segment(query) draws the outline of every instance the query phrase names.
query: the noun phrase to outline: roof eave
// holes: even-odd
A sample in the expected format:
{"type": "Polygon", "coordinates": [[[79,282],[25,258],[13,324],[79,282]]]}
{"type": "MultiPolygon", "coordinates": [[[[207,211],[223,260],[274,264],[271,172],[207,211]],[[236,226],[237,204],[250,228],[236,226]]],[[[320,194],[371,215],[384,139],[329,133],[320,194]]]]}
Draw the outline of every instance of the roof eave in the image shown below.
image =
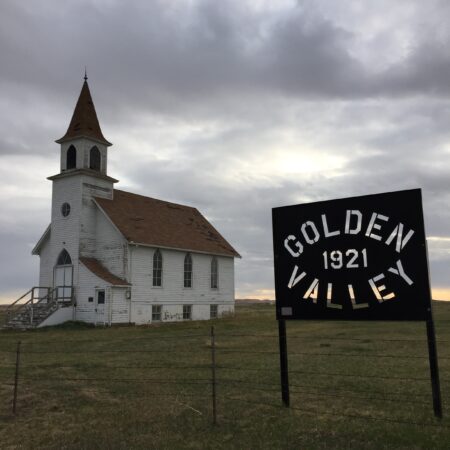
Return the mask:
{"type": "Polygon", "coordinates": [[[34,255],[40,255],[40,250],[45,240],[50,233],[51,229],[51,224],[49,224],[39,240],[38,241],[35,246],[32,250],[31,254],[34,255]]]}
{"type": "Polygon", "coordinates": [[[62,178],[76,174],[81,174],[96,177],[114,183],[118,182],[118,180],[102,173],[91,169],[82,168],[72,169],[66,170],[58,174],[46,178],[52,181],[56,179],[62,178]]]}
{"type": "Polygon", "coordinates": [[[243,258],[236,252],[234,253],[225,253],[205,251],[194,249],[185,248],[177,247],[171,247],[162,245],[141,243],[130,240],[125,237],[129,245],[157,248],[170,250],[187,252],[194,253],[210,255],[218,256],[243,258]]]}
{"type": "Polygon", "coordinates": [[[88,135],[82,134],[74,136],[64,136],[61,138],[57,140],[54,141],[59,144],[73,140],[83,138],[88,139],[107,146],[112,146],[113,144],[105,139],[99,139],[88,135]]]}
{"type": "Polygon", "coordinates": [[[111,286],[114,287],[130,287],[132,283],[129,283],[113,274],[106,268],[105,269],[114,277],[121,281],[118,283],[113,282],[107,279],[103,276],[93,270],[87,265],[85,261],[84,262],[82,256],[79,260],[79,261],[86,269],[99,279],[105,282],[111,286]]]}

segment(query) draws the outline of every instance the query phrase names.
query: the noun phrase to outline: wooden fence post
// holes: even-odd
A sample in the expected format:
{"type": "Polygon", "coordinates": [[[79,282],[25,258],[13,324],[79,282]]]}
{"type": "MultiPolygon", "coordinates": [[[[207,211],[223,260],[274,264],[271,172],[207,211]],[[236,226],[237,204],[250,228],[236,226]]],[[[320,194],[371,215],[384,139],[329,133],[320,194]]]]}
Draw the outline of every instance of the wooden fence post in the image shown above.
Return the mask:
{"type": "Polygon", "coordinates": [[[216,372],[215,349],[215,337],[214,326],[211,326],[211,358],[212,380],[212,402],[213,420],[213,424],[216,425],[217,423],[217,415],[216,392],[216,372]]]}
{"type": "Polygon", "coordinates": [[[20,357],[20,353],[21,341],[18,341],[17,345],[16,354],[15,376],[14,386],[13,401],[13,409],[12,409],[14,416],[16,413],[17,396],[18,386],[19,375],[20,357]]]}

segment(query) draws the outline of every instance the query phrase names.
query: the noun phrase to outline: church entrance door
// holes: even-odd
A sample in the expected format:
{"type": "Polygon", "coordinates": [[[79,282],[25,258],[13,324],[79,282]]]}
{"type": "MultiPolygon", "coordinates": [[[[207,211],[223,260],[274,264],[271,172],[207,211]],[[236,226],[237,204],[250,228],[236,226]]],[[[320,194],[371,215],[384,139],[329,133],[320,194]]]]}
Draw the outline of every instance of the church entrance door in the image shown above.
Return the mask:
{"type": "Polygon", "coordinates": [[[73,265],[64,265],[62,266],[55,266],[54,273],[54,287],[56,288],[56,292],[57,300],[61,302],[67,302],[71,301],[72,297],[73,265]]]}

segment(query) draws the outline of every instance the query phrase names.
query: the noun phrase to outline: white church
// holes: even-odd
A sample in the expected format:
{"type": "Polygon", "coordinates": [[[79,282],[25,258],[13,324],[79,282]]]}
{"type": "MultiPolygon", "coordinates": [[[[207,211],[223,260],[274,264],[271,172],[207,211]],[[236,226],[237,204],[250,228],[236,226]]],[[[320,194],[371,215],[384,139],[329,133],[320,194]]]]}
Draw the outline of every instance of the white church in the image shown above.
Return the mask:
{"type": "Polygon", "coordinates": [[[107,174],[108,149],[112,144],[103,136],[87,82],[86,76],[69,126],[64,136],[56,141],[60,146],[60,173],[49,177],[53,184],[52,195],[51,222],[31,252],[40,257],[39,287],[32,289],[31,300],[10,318],[10,326],[37,327],[53,325],[72,320],[104,325],[119,324],[146,324],[165,321],[198,320],[217,318],[234,312],[234,258],[240,257],[236,251],[205,218],[196,208],[190,207],[115,189],[114,184],[118,181],[107,174]]]}

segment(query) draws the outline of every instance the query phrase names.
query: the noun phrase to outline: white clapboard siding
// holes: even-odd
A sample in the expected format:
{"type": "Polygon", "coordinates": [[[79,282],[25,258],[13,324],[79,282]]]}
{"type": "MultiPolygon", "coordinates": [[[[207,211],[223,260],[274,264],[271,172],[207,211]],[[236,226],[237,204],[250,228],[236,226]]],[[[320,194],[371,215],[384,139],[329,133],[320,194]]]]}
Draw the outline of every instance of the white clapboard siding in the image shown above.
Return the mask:
{"type": "Polygon", "coordinates": [[[138,324],[150,323],[152,319],[152,305],[163,305],[162,320],[173,321],[182,320],[183,305],[192,305],[192,320],[210,319],[210,304],[218,304],[219,315],[225,312],[232,313],[234,309],[234,261],[232,257],[217,256],[219,272],[219,284],[218,289],[210,289],[210,272],[212,255],[191,253],[193,265],[193,288],[184,288],[184,259],[187,252],[174,250],[160,249],[163,260],[163,268],[162,287],[154,287],[152,282],[153,256],[155,248],[140,246],[131,246],[130,251],[130,279],[132,284],[131,321],[138,324]]]}
{"type": "Polygon", "coordinates": [[[126,287],[112,286],[107,282],[98,277],[91,272],[80,262],[79,279],[80,283],[76,297],[76,311],[75,316],[77,320],[92,323],[106,324],[125,323],[129,323],[129,303],[126,299],[126,287]],[[105,289],[105,303],[103,307],[103,313],[101,316],[96,309],[96,290],[105,289]],[[91,303],[88,298],[93,298],[91,303]]]}
{"type": "Polygon", "coordinates": [[[112,224],[102,211],[97,208],[96,215],[97,215],[96,224],[96,241],[95,258],[99,260],[109,271],[120,278],[125,279],[127,278],[128,255],[128,245],[126,241],[116,228],[112,224]]]}

